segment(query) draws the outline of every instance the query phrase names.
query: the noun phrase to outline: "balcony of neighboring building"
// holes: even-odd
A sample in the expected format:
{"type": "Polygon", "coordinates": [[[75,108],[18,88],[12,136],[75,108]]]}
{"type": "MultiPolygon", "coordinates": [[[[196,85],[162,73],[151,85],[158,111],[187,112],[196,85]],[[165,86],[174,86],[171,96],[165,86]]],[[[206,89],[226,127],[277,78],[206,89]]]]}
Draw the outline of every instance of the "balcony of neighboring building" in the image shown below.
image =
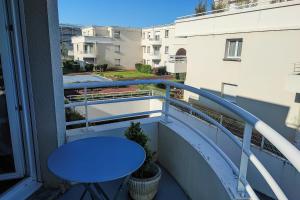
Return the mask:
{"type": "Polygon", "coordinates": [[[181,48],[177,50],[176,55],[173,55],[169,56],[169,58],[166,64],[167,70],[170,73],[185,73],[187,70],[187,63],[186,50],[187,49],[181,48]]]}
{"type": "Polygon", "coordinates": [[[229,4],[230,6],[221,9],[195,14],[185,16],[177,18],[175,25],[175,37],[188,37],[204,35],[222,34],[231,33],[244,32],[285,30],[294,29],[295,27],[299,27],[300,12],[298,11],[300,6],[299,0],[294,0],[290,1],[284,0],[282,1],[254,1],[247,3],[249,1],[239,1],[234,4],[229,4]],[[276,18],[277,20],[272,20],[276,18]]]}
{"type": "Polygon", "coordinates": [[[170,73],[185,73],[187,70],[187,57],[185,56],[180,56],[172,55],[174,56],[170,56],[168,61],[166,65],[167,65],[166,68],[167,66],[167,71],[170,73]]]}
{"type": "Polygon", "coordinates": [[[152,52],[154,53],[150,53],[149,56],[151,60],[161,60],[161,54],[158,52],[152,52]]]}
{"type": "Polygon", "coordinates": [[[162,45],[162,39],[160,37],[156,36],[152,38],[149,38],[149,43],[154,46],[158,46],[162,45]]]}
{"type": "Polygon", "coordinates": [[[74,36],[76,37],[72,37],[72,42],[73,44],[86,43],[94,43],[107,44],[111,44],[112,42],[112,37],[106,36],[74,36]]]}
{"type": "Polygon", "coordinates": [[[292,92],[299,93],[300,93],[300,62],[298,62],[293,64],[293,69],[292,73],[288,75],[286,88],[290,91],[292,92]]]}

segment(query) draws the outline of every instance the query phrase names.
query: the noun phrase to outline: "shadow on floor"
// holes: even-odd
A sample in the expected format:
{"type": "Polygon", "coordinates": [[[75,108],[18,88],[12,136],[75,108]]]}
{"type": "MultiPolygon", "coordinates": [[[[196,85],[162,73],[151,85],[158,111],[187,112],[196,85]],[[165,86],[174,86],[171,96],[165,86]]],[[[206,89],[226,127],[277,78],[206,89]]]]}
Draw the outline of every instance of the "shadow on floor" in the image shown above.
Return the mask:
{"type": "MultiPolygon", "coordinates": [[[[168,199],[177,200],[187,200],[189,199],[182,189],[180,187],[173,177],[164,169],[162,167],[162,177],[160,183],[158,192],[155,198],[155,200],[164,200],[168,199]]],[[[60,197],[59,200],[75,200],[79,199],[83,192],[83,186],[81,185],[74,185],[74,186],[70,188],[67,192],[60,197]]],[[[101,186],[111,199],[112,199],[119,185],[121,184],[122,180],[117,180],[117,181],[102,183],[101,186]]],[[[127,186],[120,194],[118,199],[121,200],[126,200],[131,199],[128,195],[128,193],[127,186]]],[[[91,200],[90,195],[86,194],[84,198],[84,200],[91,200]]]]}

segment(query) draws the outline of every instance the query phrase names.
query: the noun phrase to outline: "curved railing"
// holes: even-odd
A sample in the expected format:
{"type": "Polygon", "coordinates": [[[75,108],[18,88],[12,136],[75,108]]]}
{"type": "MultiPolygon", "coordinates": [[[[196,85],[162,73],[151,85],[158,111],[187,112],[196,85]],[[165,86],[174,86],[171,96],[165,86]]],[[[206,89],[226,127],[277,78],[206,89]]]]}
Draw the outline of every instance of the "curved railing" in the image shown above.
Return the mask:
{"type": "MultiPolygon", "coordinates": [[[[137,80],[133,81],[94,82],[84,83],[65,84],[65,89],[84,89],[85,101],[66,104],[65,107],[70,108],[78,106],[85,106],[85,120],[80,120],[65,123],[68,125],[80,124],[85,123],[88,128],[90,122],[94,122],[138,116],[147,115],[154,113],[164,113],[164,120],[168,121],[168,117],[181,121],[177,118],[168,112],[170,103],[176,104],[189,110],[197,114],[221,130],[237,145],[242,149],[242,154],[240,162],[240,166],[239,170],[224,153],[218,149],[216,149],[223,157],[232,168],[235,173],[239,178],[239,180],[237,188],[238,192],[242,192],[247,191],[252,199],[259,199],[247,182],[246,178],[248,163],[249,159],[266,181],[278,199],[287,199],[286,196],[268,171],[250,150],[252,130],[254,128],[264,137],[272,143],[290,162],[300,173],[300,151],[282,136],[277,132],[261,120],[247,111],[218,96],[203,90],[189,86],[165,80],[137,80]],[[241,118],[246,122],[244,132],[243,141],[238,140],[232,133],[218,122],[202,112],[188,104],[170,97],[170,88],[173,87],[182,89],[204,97],[227,109],[241,118]],[[88,111],[87,106],[91,105],[122,102],[147,100],[145,99],[162,99],[165,101],[163,110],[157,110],[145,112],[125,114],[116,116],[96,118],[97,119],[88,119],[88,111]],[[87,89],[90,88],[113,87],[135,85],[144,85],[146,84],[164,84],[166,87],[166,91],[165,95],[157,95],[142,97],[125,98],[93,101],[88,101],[87,96],[87,89]]],[[[183,123],[193,129],[188,123],[184,122],[183,123]]],[[[212,143],[209,140],[207,142],[212,143]]]]}

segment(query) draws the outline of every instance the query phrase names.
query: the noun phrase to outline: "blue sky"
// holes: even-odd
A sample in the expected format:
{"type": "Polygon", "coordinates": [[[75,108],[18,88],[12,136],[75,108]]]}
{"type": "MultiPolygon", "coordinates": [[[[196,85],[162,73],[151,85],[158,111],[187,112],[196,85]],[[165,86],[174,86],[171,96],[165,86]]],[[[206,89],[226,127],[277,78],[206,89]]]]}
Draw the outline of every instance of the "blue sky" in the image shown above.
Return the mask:
{"type": "Polygon", "coordinates": [[[113,25],[120,26],[143,27],[168,23],[172,23],[177,17],[194,13],[194,9],[199,0],[123,0],[58,0],[59,8],[59,13],[60,23],[65,23],[85,25],[113,25]]]}

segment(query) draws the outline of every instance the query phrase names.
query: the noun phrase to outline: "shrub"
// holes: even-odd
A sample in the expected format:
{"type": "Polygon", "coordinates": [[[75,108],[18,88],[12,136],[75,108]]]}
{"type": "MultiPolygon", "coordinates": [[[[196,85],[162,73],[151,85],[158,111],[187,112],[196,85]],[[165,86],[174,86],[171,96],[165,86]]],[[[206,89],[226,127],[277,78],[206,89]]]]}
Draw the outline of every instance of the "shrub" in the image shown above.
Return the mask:
{"type": "Polygon", "coordinates": [[[101,64],[103,65],[99,65],[95,66],[96,70],[102,72],[106,71],[108,67],[108,64],[101,64]]]}
{"type": "Polygon", "coordinates": [[[166,89],[166,88],[165,84],[161,83],[156,84],[156,87],[162,89],[166,89]]]}
{"type": "Polygon", "coordinates": [[[131,122],[131,124],[125,132],[125,137],[126,135],[127,139],[131,140],[137,143],[143,147],[145,151],[146,155],[146,158],[143,164],[137,171],[133,173],[133,176],[136,178],[148,178],[153,176],[153,172],[151,172],[151,164],[153,161],[153,156],[154,154],[150,149],[147,144],[149,140],[148,136],[144,133],[141,127],[139,122],[137,123],[131,122]]]}
{"type": "Polygon", "coordinates": [[[63,69],[66,73],[66,71],[71,72],[79,72],[80,70],[80,64],[78,62],[71,60],[67,60],[63,62],[63,68],[65,69],[63,69]]]}
{"type": "Polygon", "coordinates": [[[161,76],[162,75],[167,75],[167,71],[165,66],[161,66],[161,67],[154,68],[153,70],[153,74],[161,76]]]}
{"type": "Polygon", "coordinates": [[[141,63],[136,63],[135,66],[136,70],[139,71],[140,71],[141,67],[142,69],[143,64],[141,63]]]}
{"type": "Polygon", "coordinates": [[[92,72],[94,69],[94,65],[92,64],[86,64],[85,66],[85,70],[88,72],[92,72]]]}
{"type": "Polygon", "coordinates": [[[146,65],[139,63],[138,62],[135,66],[136,70],[143,73],[151,74],[152,73],[152,69],[151,65],[146,65]]]}

